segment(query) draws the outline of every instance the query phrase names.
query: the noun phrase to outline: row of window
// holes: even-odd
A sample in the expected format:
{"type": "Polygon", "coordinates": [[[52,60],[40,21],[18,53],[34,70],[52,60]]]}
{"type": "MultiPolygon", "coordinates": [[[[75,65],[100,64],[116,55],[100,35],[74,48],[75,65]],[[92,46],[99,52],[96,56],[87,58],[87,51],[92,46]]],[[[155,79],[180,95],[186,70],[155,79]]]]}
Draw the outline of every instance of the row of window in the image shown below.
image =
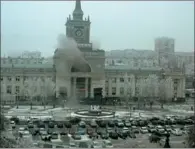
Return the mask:
{"type": "MultiPolygon", "coordinates": [[[[13,92],[12,91],[12,86],[10,85],[9,84],[6,88],[6,92],[7,94],[11,94],[15,92],[13,92]]],[[[16,94],[20,93],[20,86],[15,86],[15,91],[16,94]]]]}
{"type": "MultiPolygon", "coordinates": [[[[124,78],[120,78],[119,80],[122,84],[123,82],[124,84],[125,80],[124,78]]],[[[112,81],[112,83],[116,83],[117,82],[117,78],[113,78],[112,81]]],[[[131,80],[131,78],[128,78],[128,82],[132,81],[131,80]]],[[[106,83],[108,83],[108,80],[106,80],[106,83]]]]}
{"type": "MultiPolygon", "coordinates": [[[[21,76],[16,76],[15,79],[16,82],[18,82],[23,78],[24,81],[30,79],[36,79],[41,78],[41,80],[44,80],[45,77],[41,76],[42,77],[30,77],[26,76],[20,77],[21,76]]],[[[8,76],[7,75],[6,80],[10,82],[11,81],[15,78],[8,76]]],[[[1,81],[5,80],[4,79],[4,77],[1,77],[1,81]]],[[[50,79],[53,77],[48,77],[46,78],[50,79]]]]}
{"type": "MultiPolygon", "coordinates": [[[[112,93],[110,94],[115,95],[116,95],[117,89],[116,87],[112,87],[112,93]]],[[[124,87],[120,87],[120,95],[124,95],[124,87]]],[[[109,95],[108,92],[109,94],[108,87],[105,88],[106,94],[107,95],[109,95]]]]}

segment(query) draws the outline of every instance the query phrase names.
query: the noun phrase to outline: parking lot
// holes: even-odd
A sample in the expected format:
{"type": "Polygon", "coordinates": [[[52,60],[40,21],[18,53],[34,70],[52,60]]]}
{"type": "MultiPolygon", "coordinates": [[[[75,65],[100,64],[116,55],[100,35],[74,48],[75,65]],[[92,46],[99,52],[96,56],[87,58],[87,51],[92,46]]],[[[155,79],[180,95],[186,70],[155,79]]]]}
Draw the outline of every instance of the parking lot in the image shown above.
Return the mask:
{"type": "MultiPolygon", "coordinates": [[[[186,135],[190,125],[194,125],[192,119],[188,117],[182,118],[173,116],[171,117],[167,117],[163,119],[157,118],[146,118],[144,119],[134,118],[127,120],[119,119],[114,119],[109,121],[103,120],[82,121],[78,118],[73,118],[68,121],[60,121],[46,120],[42,121],[37,119],[32,119],[27,122],[16,122],[16,126],[12,131],[13,135],[17,137],[26,137],[28,134],[36,145],[35,147],[45,147],[40,145],[40,141],[43,144],[51,144],[68,147],[79,147],[77,142],[82,141],[82,136],[86,136],[90,142],[90,147],[95,147],[94,143],[98,147],[104,147],[101,140],[110,140],[111,146],[114,147],[119,147],[123,148],[128,147],[137,147],[141,148],[150,147],[163,147],[164,143],[163,141],[165,137],[166,132],[169,132],[171,134],[170,139],[171,148],[172,147],[180,148],[185,147],[184,143],[186,135]],[[161,138],[157,141],[150,141],[151,136],[156,136],[154,137],[161,138]]],[[[10,121],[16,121],[12,117],[10,121]]]]}

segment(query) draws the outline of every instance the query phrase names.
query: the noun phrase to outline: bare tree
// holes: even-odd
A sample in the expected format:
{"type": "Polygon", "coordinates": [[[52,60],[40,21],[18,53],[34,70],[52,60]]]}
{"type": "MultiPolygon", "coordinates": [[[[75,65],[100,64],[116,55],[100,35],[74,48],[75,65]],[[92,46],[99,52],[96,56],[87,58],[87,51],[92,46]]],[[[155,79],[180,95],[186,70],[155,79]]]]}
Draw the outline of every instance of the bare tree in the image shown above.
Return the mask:
{"type": "Polygon", "coordinates": [[[187,140],[187,147],[191,148],[195,148],[195,128],[193,127],[191,127],[189,132],[188,133],[186,140],[187,138],[186,142],[187,140]]]}
{"type": "MultiPolygon", "coordinates": [[[[42,96],[43,94],[43,98],[44,108],[46,104],[46,102],[48,99],[48,97],[53,98],[54,94],[56,90],[55,89],[55,84],[51,79],[47,78],[45,78],[43,82],[43,91],[42,96]]],[[[55,104],[55,102],[52,103],[55,104]]],[[[52,106],[55,107],[55,106],[56,105],[52,106]]]]}
{"type": "Polygon", "coordinates": [[[27,95],[30,100],[30,109],[32,109],[33,99],[37,96],[39,95],[38,87],[39,85],[37,81],[37,79],[33,78],[31,79],[27,79],[29,80],[24,81],[24,87],[23,85],[24,89],[24,94],[27,95]]]}
{"type": "Polygon", "coordinates": [[[158,96],[159,88],[159,84],[158,77],[155,75],[149,75],[147,79],[146,80],[147,95],[150,99],[149,98],[150,105],[151,110],[154,102],[154,99],[158,96]]]}
{"type": "MultiPolygon", "coordinates": [[[[3,100],[4,102],[6,99],[5,100],[6,96],[5,98],[6,94],[6,86],[4,82],[1,82],[1,97],[3,100]]],[[[3,104],[4,106],[4,103],[3,104]]]]}
{"type": "Polygon", "coordinates": [[[170,99],[173,97],[173,82],[171,78],[171,77],[168,78],[160,80],[159,90],[159,94],[161,106],[161,108],[164,108],[164,105],[163,107],[164,103],[165,103],[170,99]]]}

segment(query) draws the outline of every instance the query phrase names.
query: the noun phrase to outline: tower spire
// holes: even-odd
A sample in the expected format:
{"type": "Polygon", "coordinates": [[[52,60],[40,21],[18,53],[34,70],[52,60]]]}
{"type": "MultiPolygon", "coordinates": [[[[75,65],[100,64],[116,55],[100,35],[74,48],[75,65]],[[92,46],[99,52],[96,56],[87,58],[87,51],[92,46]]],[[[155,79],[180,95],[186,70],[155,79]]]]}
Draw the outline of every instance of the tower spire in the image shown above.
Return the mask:
{"type": "Polygon", "coordinates": [[[83,20],[83,12],[81,8],[81,1],[80,0],[76,0],[75,8],[73,12],[73,20],[83,20]]]}

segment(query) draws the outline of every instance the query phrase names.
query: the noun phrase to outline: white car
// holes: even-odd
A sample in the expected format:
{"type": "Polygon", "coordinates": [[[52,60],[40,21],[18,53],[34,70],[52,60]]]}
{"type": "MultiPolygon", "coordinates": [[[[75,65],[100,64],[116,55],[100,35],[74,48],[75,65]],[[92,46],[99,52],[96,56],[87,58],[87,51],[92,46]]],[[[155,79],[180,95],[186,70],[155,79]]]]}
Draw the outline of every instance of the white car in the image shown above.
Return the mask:
{"type": "Polygon", "coordinates": [[[176,136],[182,136],[183,133],[182,132],[180,129],[174,129],[173,131],[172,129],[172,134],[176,136]]]}
{"type": "Polygon", "coordinates": [[[104,147],[107,148],[113,148],[113,145],[110,140],[104,140],[103,143],[104,147]]]}
{"type": "Polygon", "coordinates": [[[83,121],[82,120],[79,124],[80,127],[85,127],[86,125],[87,124],[83,121]]]}
{"type": "Polygon", "coordinates": [[[16,126],[15,121],[11,121],[10,124],[12,128],[16,126]]]}
{"type": "Polygon", "coordinates": [[[72,142],[69,144],[69,148],[77,148],[76,144],[72,142]]]}
{"type": "Polygon", "coordinates": [[[164,128],[160,125],[156,126],[156,129],[162,129],[164,128]]]}
{"type": "Polygon", "coordinates": [[[122,131],[125,132],[129,132],[129,128],[125,127],[124,127],[122,131]]]}
{"type": "Polygon", "coordinates": [[[140,132],[143,133],[148,133],[148,131],[147,127],[141,127],[140,132]]]}
{"type": "Polygon", "coordinates": [[[23,134],[25,130],[25,128],[24,127],[20,127],[18,132],[23,134]]]}
{"type": "Polygon", "coordinates": [[[93,148],[102,148],[103,146],[103,144],[101,142],[95,141],[93,143],[93,148]]]}
{"type": "Polygon", "coordinates": [[[23,134],[23,137],[27,138],[31,137],[31,135],[29,131],[25,131],[21,134],[23,134]]]}

